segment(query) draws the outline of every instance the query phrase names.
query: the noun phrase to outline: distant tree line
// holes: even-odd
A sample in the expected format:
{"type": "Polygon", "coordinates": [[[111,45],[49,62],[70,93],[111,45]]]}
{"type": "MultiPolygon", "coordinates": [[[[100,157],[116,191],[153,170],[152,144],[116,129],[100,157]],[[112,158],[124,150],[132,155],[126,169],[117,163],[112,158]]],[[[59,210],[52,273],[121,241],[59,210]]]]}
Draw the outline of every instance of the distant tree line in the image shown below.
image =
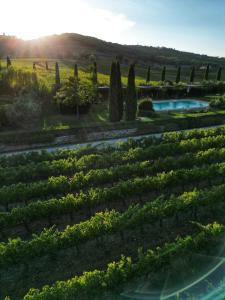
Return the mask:
{"type": "MultiPolygon", "coordinates": [[[[194,83],[196,75],[196,68],[194,65],[191,69],[189,80],[190,83],[194,83]]],[[[205,72],[202,80],[209,81],[210,67],[209,63],[206,67],[205,72]]],[[[181,82],[181,66],[178,66],[176,76],[175,83],[178,84],[181,82]]],[[[166,72],[167,70],[165,65],[162,69],[161,76],[161,82],[165,82],[166,80],[166,72]]],[[[149,66],[147,70],[146,83],[149,84],[151,80],[151,67],[149,66]]],[[[222,75],[222,67],[219,67],[216,76],[216,81],[221,81],[222,75]]]]}

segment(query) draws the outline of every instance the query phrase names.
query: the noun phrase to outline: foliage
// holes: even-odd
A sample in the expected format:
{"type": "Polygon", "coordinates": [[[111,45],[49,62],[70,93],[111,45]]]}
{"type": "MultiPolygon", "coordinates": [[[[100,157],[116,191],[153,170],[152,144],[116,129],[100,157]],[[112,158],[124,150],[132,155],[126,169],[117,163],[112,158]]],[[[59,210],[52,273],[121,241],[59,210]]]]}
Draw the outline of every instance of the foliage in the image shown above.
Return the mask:
{"type": "MultiPolygon", "coordinates": [[[[0,172],[0,180],[1,186],[11,184],[20,178],[20,182],[28,182],[31,180],[35,180],[46,179],[51,176],[56,176],[60,174],[68,175],[72,175],[76,172],[84,171],[88,171],[92,169],[107,168],[116,163],[121,165],[138,161],[147,160],[151,158],[155,159],[164,157],[175,154],[182,155],[187,152],[188,153],[225,145],[224,131],[225,133],[224,127],[218,129],[201,131],[197,130],[190,131],[187,135],[179,134],[176,133],[164,134],[161,141],[149,138],[137,141],[128,142],[121,145],[121,151],[115,152],[111,148],[111,152],[107,147],[105,151],[99,151],[95,149],[73,150],[69,150],[55,153],[51,155],[47,153],[40,155],[43,161],[35,160],[36,164],[20,165],[16,168],[6,168],[0,172]],[[77,153],[83,154],[82,157],[77,157],[77,153]],[[134,152],[133,148],[137,148],[134,152]]],[[[23,161],[26,158],[20,159],[23,161]]]]}
{"type": "Polygon", "coordinates": [[[67,82],[57,93],[55,97],[56,102],[60,109],[62,109],[62,107],[67,107],[71,109],[71,113],[76,113],[78,118],[79,116],[79,108],[80,106],[89,104],[93,103],[96,99],[97,92],[96,87],[92,85],[89,81],[77,81],[72,77],[70,77],[67,82]]]}
{"type": "Polygon", "coordinates": [[[193,251],[199,253],[205,253],[209,245],[214,241],[223,235],[225,230],[223,225],[215,223],[201,227],[197,234],[190,236],[190,235],[183,238],[178,238],[174,243],[166,243],[163,247],[158,247],[154,250],[149,250],[144,253],[140,251],[139,258],[134,264],[131,258],[122,256],[119,262],[108,264],[106,271],[100,271],[96,270],[91,272],[86,272],[67,281],[56,282],[53,286],[46,286],[41,290],[35,289],[31,289],[28,294],[24,298],[24,300],[33,300],[64,299],[71,300],[75,298],[84,300],[103,295],[104,292],[116,289],[117,293],[121,292],[126,284],[135,277],[135,278],[149,274],[151,272],[155,272],[161,269],[165,266],[172,266],[172,259],[180,255],[188,257],[193,251]]]}
{"type": "Polygon", "coordinates": [[[204,78],[207,82],[209,78],[209,72],[210,68],[209,63],[206,68],[206,69],[204,78]]]}
{"type": "Polygon", "coordinates": [[[131,65],[129,71],[128,78],[128,82],[126,98],[126,109],[125,107],[126,119],[128,121],[133,121],[136,119],[137,107],[137,95],[135,83],[135,69],[134,65],[131,65]]]}
{"type": "Polygon", "coordinates": [[[6,126],[8,123],[8,121],[6,113],[6,107],[8,106],[4,105],[6,106],[0,106],[0,128],[6,126]]]}
{"type": "Polygon", "coordinates": [[[118,94],[119,96],[118,87],[118,81],[119,83],[118,76],[118,71],[117,64],[114,62],[113,61],[111,68],[110,82],[109,101],[109,120],[112,122],[119,122],[120,120],[120,115],[121,115],[119,107],[119,103],[118,94]]]}
{"type": "MultiPolygon", "coordinates": [[[[225,200],[225,127],[217,128],[165,133],[158,138],[150,137],[120,143],[117,147],[68,149],[51,153],[47,151],[0,157],[0,239],[0,263],[3,281],[1,289],[3,299],[8,295],[17,298],[29,300],[66,299],[107,299],[109,293],[113,293],[115,298],[126,286],[141,277],[148,276],[151,286],[155,285],[154,278],[161,279],[160,274],[169,268],[175,275],[177,281],[177,267],[180,261],[186,265],[195,260],[195,254],[204,254],[204,258],[210,256],[210,252],[216,254],[225,231],[224,226],[215,223],[204,226],[206,215],[208,222],[217,220],[217,216],[222,220],[224,212],[223,204],[225,200]],[[80,266],[79,273],[76,269],[68,281],[68,273],[75,264],[80,266]],[[121,260],[114,262],[123,251],[132,258],[122,256],[121,260]],[[91,254],[88,263],[83,262],[86,253],[91,254]],[[90,264],[92,271],[83,273],[90,264]],[[24,294],[32,287],[37,287],[41,289],[31,289],[24,298],[24,294]],[[37,273],[33,276],[37,266],[41,277],[37,273]],[[24,281],[24,271],[27,276],[25,286],[24,281]],[[184,237],[184,229],[190,236],[184,237]],[[16,278],[18,282],[18,289],[14,283],[16,278]],[[101,262],[92,253],[99,255],[101,262]],[[107,262],[112,261],[107,267],[103,260],[107,262]],[[61,270],[56,274],[59,265],[61,270]]],[[[190,266],[191,275],[200,266],[190,266]]],[[[188,269],[184,268],[185,276],[188,269]]]]}
{"type": "Polygon", "coordinates": [[[217,74],[216,80],[219,81],[221,81],[222,73],[222,67],[219,67],[217,74]]]}
{"type": "Polygon", "coordinates": [[[138,107],[138,115],[144,117],[151,117],[154,112],[153,104],[152,99],[143,99],[139,102],[138,107]]]}
{"type": "Polygon", "coordinates": [[[6,59],[7,61],[6,65],[7,63],[7,69],[11,67],[12,63],[11,64],[11,60],[9,56],[8,55],[6,59]]]}
{"type": "Polygon", "coordinates": [[[177,84],[180,83],[181,79],[181,67],[179,66],[177,70],[176,81],[177,84]]]}
{"type": "Polygon", "coordinates": [[[11,67],[8,69],[3,70],[0,74],[0,86],[1,92],[3,92],[8,93],[13,92],[17,94],[21,93],[21,91],[26,92],[34,92],[38,94],[39,93],[39,89],[41,89],[41,82],[39,86],[37,75],[37,74],[33,72],[25,72],[21,70],[16,70],[11,67]]]}
{"type": "Polygon", "coordinates": [[[190,83],[194,83],[195,77],[195,68],[193,65],[190,75],[190,83]]]}
{"type": "Polygon", "coordinates": [[[59,90],[61,85],[60,76],[59,67],[58,62],[56,62],[55,67],[55,90],[57,91],[59,90]]]}
{"type": "Polygon", "coordinates": [[[93,64],[92,77],[92,79],[93,85],[97,85],[98,83],[97,67],[97,63],[95,61],[93,64]]]}
{"type": "Polygon", "coordinates": [[[7,106],[6,109],[6,114],[7,120],[10,125],[15,126],[22,127],[28,124],[32,124],[37,120],[40,115],[41,111],[41,105],[39,101],[37,100],[33,94],[22,94],[14,103],[7,106]]]}
{"type": "Polygon", "coordinates": [[[123,118],[124,108],[123,90],[121,79],[121,75],[120,64],[118,60],[116,64],[117,68],[117,97],[119,113],[119,120],[121,120],[123,118]]]}
{"type": "Polygon", "coordinates": [[[147,73],[146,81],[147,85],[151,80],[151,68],[149,65],[147,73]]]}
{"type": "Polygon", "coordinates": [[[166,67],[164,66],[162,70],[161,81],[164,82],[165,82],[166,76],[166,67]]]}
{"type": "Polygon", "coordinates": [[[79,80],[78,71],[78,67],[76,63],[74,66],[74,77],[75,81],[78,81],[79,80]]]}
{"type": "Polygon", "coordinates": [[[225,93],[224,95],[217,97],[216,97],[212,100],[210,102],[210,107],[220,109],[224,109],[225,107],[225,93]]]}
{"type": "Polygon", "coordinates": [[[52,228],[45,230],[39,235],[34,235],[31,241],[23,241],[19,239],[0,244],[0,266],[3,267],[24,262],[47,254],[55,253],[61,249],[65,249],[69,247],[81,245],[89,240],[95,239],[105,234],[118,233],[124,231],[128,228],[137,228],[149,224],[153,224],[161,220],[171,217],[178,216],[181,212],[183,213],[192,209],[197,209],[203,206],[216,204],[216,202],[221,203],[224,201],[225,184],[212,189],[200,190],[195,190],[190,192],[186,192],[178,196],[172,196],[167,199],[160,197],[151,202],[151,200],[141,207],[141,205],[131,206],[123,213],[119,213],[114,210],[96,214],[88,220],[72,226],[68,226],[64,231],[59,231],[52,228]]]}

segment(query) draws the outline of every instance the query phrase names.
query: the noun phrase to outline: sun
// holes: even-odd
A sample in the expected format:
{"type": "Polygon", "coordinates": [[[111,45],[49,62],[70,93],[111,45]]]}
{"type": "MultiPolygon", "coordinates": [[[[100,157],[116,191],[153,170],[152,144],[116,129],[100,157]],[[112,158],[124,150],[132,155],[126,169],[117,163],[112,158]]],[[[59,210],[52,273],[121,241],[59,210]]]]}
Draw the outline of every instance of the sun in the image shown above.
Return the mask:
{"type": "Polygon", "coordinates": [[[120,42],[119,39],[121,33],[125,30],[129,29],[136,24],[130,20],[124,15],[120,13],[116,13],[103,9],[91,6],[88,1],[78,0],[8,0],[1,4],[1,11],[10,11],[10,18],[8,18],[8,14],[2,14],[0,20],[0,29],[8,35],[15,35],[26,40],[38,38],[38,37],[69,32],[73,32],[98,37],[107,40],[110,31],[110,40],[120,42]]]}

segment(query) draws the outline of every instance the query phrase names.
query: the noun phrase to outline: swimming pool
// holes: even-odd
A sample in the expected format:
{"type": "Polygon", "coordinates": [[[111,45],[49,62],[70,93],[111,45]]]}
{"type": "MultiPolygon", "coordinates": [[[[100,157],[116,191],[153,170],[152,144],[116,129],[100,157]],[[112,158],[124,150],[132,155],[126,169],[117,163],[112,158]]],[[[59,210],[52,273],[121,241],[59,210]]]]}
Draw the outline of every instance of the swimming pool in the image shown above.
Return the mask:
{"type": "Polygon", "coordinates": [[[153,107],[155,111],[159,111],[178,110],[183,110],[205,108],[209,106],[209,105],[207,102],[198,100],[188,99],[180,99],[178,100],[167,100],[157,101],[153,101],[153,107]]]}

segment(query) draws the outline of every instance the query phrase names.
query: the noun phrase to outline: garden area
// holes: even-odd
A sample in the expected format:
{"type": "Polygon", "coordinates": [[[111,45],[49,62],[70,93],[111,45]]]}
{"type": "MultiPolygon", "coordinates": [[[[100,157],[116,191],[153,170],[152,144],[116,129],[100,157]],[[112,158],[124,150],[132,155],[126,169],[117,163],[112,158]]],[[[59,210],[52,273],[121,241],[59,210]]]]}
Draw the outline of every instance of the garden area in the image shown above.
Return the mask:
{"type": "Polygon", "coordinates": [[[225,83],[223,79],[222,68],[212,69],[208,66],[201,72],[195,67],[187,69],[166,67],[160,68],[147,68],[131,65],[129,69],[117,61],[107,68],[99,65],[94,60],[88,65],[80,65],[71,60],[56,60],[12,59],[8,57],[5,61],[1,60],[0,69],[0,144],[35,144],[50,143],[59,135],[76,134],[83,135],[84,142],[86,132],[104,131],[136,128],[138,134],[175,130],[179,130],[224,124],[225,103],[225,83]],[[158,100],[186,98],[205,101],[210,104],[207,109],[167,111],[155,111],[153,107],[153,101],[158,100]]]}

